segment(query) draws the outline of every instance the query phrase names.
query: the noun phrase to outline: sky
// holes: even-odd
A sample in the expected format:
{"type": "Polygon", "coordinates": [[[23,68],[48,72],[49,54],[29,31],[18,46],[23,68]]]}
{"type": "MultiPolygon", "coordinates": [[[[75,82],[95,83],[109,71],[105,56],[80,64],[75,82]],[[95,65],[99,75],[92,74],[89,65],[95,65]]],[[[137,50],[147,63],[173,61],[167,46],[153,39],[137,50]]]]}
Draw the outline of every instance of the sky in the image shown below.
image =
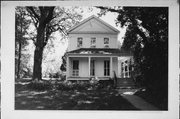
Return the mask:
{"type": "MultiPolygon", "coordinates": [[[[49,52],[45,47],[44,52],[48,53],[47,54],[46,59],[43,63],[42,66],[42,72],[46,72],[51,71],[56,72],[58,71],[62,61],[61,62],[61,58],[64,54],[67,48],[68,44],[67,40],[60,40],[61,38],[60,33],[59,35],[57,31],[54,35],[53,43],[54,47],[54,48],[50,50],[53,52],[49,52]]],[[[123,37],[125,33],[125,29],[123,29],[119,27],[117,27],[115,23],[115,19],[117,18],[117,14],[115,13],[108,12],[107,14],[99,18],[101,19],[107,23],[114,27],[120,31],[118,38],[118,39],[121,43],[121,45],[123,40],[122,37],[123,37]]],[[[98,14],[100,10],[97,8],[93,7],[93,9],[89,10],[88,7],[84,7],[86,6],[82,7],[83,11],[82,16],[82,21],[87,18],[93,15],[97,16],[97,12],[98,14]]],[[[31,41],[28,47],[29,55],[30,53],[32,57],[31,58],[28,65],[32,67],[33,66],[33,62],[34,46],[32,42],[31,41]]]]}

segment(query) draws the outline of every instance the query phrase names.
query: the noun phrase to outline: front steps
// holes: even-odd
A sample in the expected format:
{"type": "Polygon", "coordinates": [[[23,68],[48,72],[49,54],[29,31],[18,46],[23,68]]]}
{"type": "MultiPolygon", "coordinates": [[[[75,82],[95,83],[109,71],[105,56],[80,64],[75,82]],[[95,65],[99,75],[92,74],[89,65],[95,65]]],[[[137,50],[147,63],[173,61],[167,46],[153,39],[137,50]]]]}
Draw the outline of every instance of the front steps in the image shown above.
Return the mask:
{"type": "Polygon", "coordinates": [[[117,80],[116,87],[119,88],[135,88],[136,86],[134,81],[133,78],[117,78],[117,80]]]}

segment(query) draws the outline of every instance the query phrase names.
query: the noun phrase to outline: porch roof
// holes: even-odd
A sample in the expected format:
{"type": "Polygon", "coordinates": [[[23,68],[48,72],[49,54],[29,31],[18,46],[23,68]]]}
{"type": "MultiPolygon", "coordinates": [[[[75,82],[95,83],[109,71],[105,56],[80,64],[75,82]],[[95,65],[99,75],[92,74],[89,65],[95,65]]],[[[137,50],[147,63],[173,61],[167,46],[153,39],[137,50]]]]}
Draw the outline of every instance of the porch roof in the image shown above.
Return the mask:
{"type": "Polygon", "coordinates": [[[79,49],[67,52],[67,54],[71,54],[86,55],[110,55],[123,56],[121,55],[125,56],[128,55],[126,56],[132,55],[132,52],[130,51],[125,50],[121,48],[122,49],[108,48],[81,48],[79,49]]]}

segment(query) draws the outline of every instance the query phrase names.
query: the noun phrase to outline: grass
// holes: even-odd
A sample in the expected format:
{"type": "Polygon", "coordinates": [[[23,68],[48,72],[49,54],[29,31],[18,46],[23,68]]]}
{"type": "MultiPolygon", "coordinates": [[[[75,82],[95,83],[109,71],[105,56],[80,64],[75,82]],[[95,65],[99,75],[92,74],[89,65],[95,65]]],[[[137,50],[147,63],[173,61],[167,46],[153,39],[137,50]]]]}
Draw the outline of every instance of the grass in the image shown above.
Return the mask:
{"type": "Polygon", "coordinates": [[[65,91],[52,89],[50,90],[41,91],[29,90],[27,87],[27,83],[19,83],[15,85],[15,109],[18,110],[138,110],[119,94],[116,90],[112,89],[106,90],[108,89],[94,90],[70,90],[65,91]]]}

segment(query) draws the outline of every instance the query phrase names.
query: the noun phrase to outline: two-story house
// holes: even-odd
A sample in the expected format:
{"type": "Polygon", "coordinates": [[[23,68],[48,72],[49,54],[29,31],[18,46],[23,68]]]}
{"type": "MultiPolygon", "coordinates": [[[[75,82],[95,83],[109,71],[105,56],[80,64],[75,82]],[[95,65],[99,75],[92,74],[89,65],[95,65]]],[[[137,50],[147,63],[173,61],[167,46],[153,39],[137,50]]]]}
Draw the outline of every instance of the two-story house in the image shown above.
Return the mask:
{"type": "Polygon", "coordinates": [[[93,16],[90,17],[84,20],[77,25],[68,30],[69,37],[67,57],[67,66],[66,79],[69,80],[89,80],[91,76],[92,77],[96,77],[101,80],[108,80],[114,76],[115,73],[117,75],[116,76],[121,78],[126,77],[130,77],[132,68],[131,69],[130,65],[132,62],[132,54],[119,48],[118,47],[119,42],[118,41],[118,34],[121,32],[97,17],[93,15],[93,16]]]}

